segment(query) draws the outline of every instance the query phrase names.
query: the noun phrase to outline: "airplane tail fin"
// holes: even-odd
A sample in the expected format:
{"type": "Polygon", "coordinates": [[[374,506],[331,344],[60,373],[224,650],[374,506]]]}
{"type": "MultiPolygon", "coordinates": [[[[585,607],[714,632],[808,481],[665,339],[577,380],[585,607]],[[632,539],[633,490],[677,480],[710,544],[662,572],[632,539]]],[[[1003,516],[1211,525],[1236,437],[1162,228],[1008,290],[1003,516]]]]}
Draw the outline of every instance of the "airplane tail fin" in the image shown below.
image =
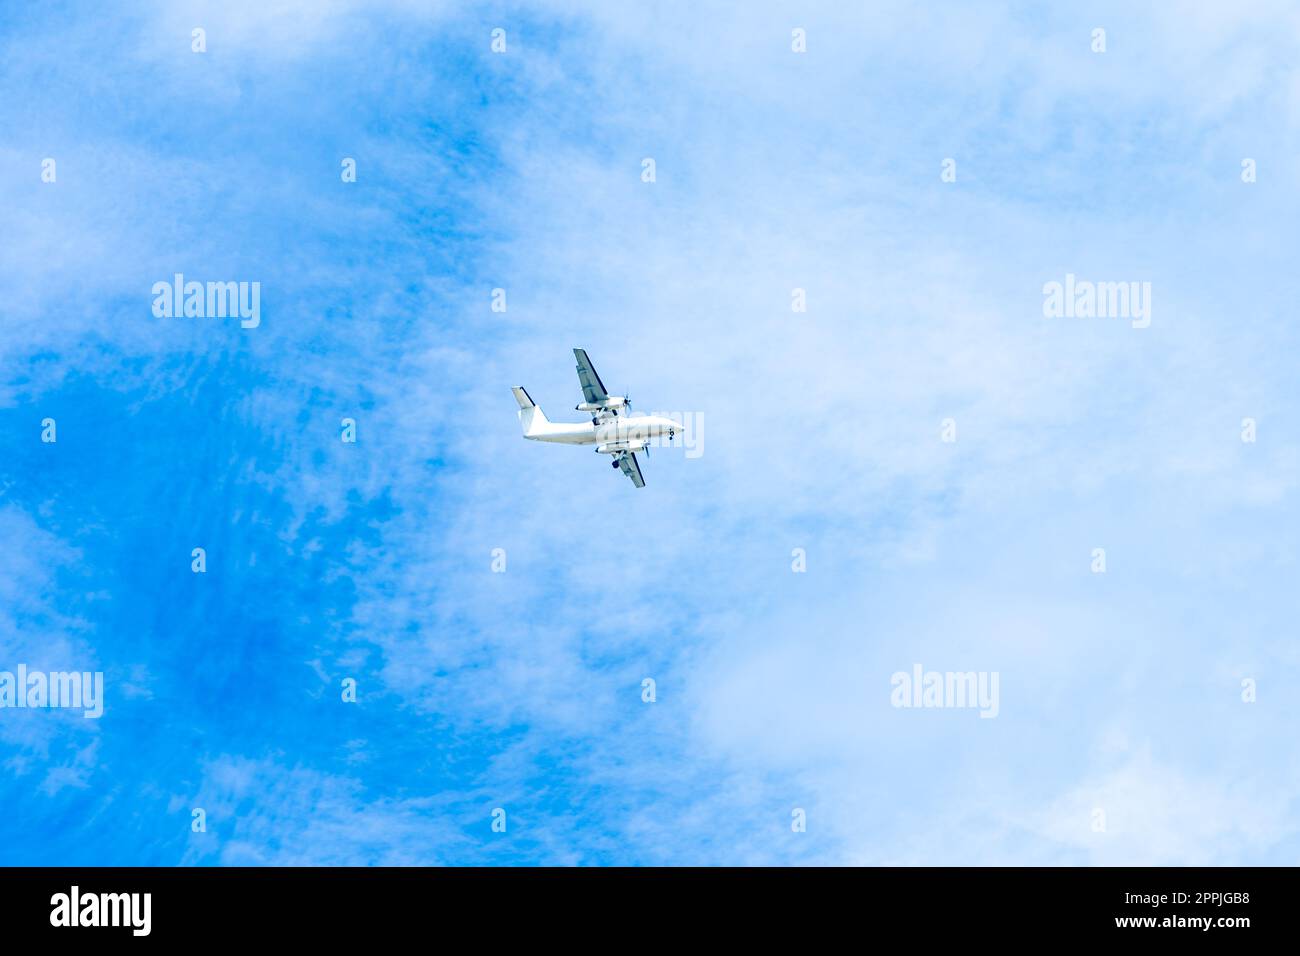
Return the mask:
{"type": "Polygon", "coordinates": [[[531,398],[523,387],[515,386],[512,390],[519,406],[518,416],[525,437],[531,437],[542,430],[549,422],[542,410],[531,398]]]}

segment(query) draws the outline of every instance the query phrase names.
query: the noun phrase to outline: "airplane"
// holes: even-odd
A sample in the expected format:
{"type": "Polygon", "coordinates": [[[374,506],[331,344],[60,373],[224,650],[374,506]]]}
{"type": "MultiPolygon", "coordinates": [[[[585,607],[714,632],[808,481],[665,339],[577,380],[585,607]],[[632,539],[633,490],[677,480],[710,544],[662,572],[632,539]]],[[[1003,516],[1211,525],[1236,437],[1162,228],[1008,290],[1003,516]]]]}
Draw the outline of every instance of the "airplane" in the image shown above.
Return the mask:
{"type": "Polygon", "coordinates": [[[584,350],[575,348],[576,370],[585,400],[574,409],[592,414],[590,422],[576,423],[551,423],[522,386],[511,387],[519,406],[518,415],[525,439],[566,444],[595,445],[596,453],[612,455],[611,467],[622,470],[637,489],[645,484],[635,453],[646,449],[652,439],[666,434],[670,442],[682,424],[667,418],[647,415],[629,415],[630,402],[627,396],[610,396],[584,350]]]}

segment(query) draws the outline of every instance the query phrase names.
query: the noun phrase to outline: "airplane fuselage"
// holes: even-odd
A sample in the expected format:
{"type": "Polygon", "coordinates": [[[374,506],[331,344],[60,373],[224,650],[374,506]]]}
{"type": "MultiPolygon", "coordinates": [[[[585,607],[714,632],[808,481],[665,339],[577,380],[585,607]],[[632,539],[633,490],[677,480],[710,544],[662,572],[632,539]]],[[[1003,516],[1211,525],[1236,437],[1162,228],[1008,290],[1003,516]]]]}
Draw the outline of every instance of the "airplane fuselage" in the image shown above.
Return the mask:
{"type": "Polygon", "coordinates": [[[581,423],[557,423],[549,422],[524,436],[532,440],[579,445],[603,445],[647,441],[664,436],[672,437],[682,427],[680,423],[659,416],[638,415],[613,418],[594,424],[590,421],[581,423]]]}

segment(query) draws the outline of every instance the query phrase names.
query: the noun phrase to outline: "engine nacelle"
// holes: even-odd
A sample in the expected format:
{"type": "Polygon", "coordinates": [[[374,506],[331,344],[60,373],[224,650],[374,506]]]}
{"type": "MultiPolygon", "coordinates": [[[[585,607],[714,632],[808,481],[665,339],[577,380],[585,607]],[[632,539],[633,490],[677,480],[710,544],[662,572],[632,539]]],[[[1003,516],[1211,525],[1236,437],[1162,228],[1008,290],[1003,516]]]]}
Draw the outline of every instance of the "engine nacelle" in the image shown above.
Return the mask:
{"type": "Polygon", "coordinates": [[[595,412],[620,408],[626,404],[626,399],[622,396],[611,396],[603,403],[583,403],[575,406],[575,410],[586,412],[595,412]]]}
{"type": "Polygon", "coordinates": [[[633,453],[641,451],[645,448],[647,442],[643,440],[637,440],[633,441],[621,441],[601,443],[596,446],[595,451],[601,454],[612,454],[633,453]]]}

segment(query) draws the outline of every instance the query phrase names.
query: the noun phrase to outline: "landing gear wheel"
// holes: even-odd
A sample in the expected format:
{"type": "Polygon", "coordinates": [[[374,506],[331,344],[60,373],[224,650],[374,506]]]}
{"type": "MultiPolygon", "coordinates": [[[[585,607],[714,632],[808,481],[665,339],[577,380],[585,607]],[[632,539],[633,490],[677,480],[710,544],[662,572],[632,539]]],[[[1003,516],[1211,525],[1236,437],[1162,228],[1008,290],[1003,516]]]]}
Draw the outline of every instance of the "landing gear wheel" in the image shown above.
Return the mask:
{"type": "Polygon", "coordinates": [[[619,466],[619,461],[616,459],[611,462],[611,466],[614,468],[618,468],[619,466]]]}

